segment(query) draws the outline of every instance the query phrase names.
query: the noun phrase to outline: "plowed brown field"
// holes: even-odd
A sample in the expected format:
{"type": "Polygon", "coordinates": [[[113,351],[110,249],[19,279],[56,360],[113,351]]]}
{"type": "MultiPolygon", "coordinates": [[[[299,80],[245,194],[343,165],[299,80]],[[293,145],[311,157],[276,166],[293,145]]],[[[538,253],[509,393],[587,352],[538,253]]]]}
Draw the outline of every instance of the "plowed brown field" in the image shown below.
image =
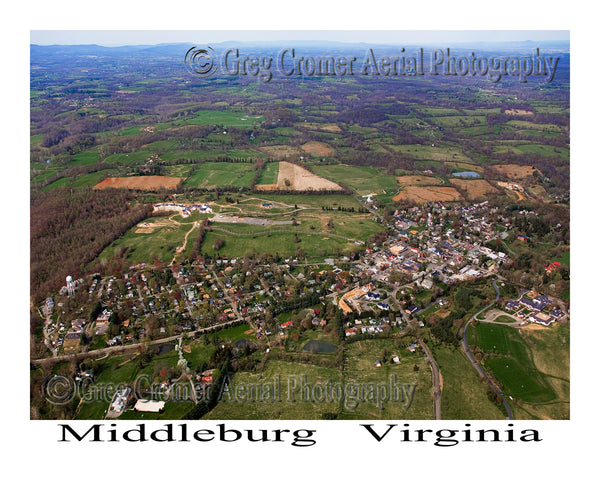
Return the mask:
{"type": "Polygon", "coordinates": [[[174,190],[183,182],[184,178],[180,177],[150,176],[136,176],[134,177],[120,177],[108,178],[102,181],[93,187],[93,189],[120,188],[135,190],[149,190],[156,191],[162,188],[169,190],[174,190]]]}

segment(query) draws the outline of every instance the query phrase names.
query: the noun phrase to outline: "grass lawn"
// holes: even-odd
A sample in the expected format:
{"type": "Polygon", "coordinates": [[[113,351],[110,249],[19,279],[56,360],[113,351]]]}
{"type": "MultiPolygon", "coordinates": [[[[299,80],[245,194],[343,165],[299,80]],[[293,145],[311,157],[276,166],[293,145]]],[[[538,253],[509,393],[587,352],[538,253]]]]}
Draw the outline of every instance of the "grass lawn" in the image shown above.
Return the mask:
{"type": "Polygon", "coordinates": [[[241,339],[256,339],[254,333],[246,334],[244,333],[252,328],[249,325],[245,323],[240,325],[239,325],[217,332],[216,333],[220,339],[226,340],[230,340],[231,342],[235,342],[241,339]]]}
{"type": "MultiPolygon", "coordinates": [[[[532,417],[542,418],[565,419],[570,418],[570,326],[556,323],[546,328],[527,328],[523,329],[524,340],[533,345],[531,352],[534,363],[538,370],[544,374],[547,381],[558,396],[554,401],[542,404],[528,405],[523,405],[532,417]]],[[[529,418],[525,414],[522,418],[529,418]]]]}

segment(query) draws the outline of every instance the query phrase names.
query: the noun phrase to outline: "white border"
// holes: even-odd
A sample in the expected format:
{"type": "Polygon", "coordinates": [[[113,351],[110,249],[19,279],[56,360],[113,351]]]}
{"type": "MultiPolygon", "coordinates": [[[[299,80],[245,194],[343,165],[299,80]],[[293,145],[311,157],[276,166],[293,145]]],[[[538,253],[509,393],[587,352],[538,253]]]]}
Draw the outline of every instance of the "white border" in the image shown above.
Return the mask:
{"type": "MultiPolygon", "coordinates": [[[[5,218],[10,224],[11,236],[4,235],[4,250],[8,259],[2,284],[2,304],[4,308],[4,365],[16,365],[17,379],[13,380],[13,369],[6,368],[3,414],[8,418],[2,435],[9,440],[8,462],[30,473],[56,478],[75,475],[91,478],[128,474],[220,475],[224,476],[305,478],[323,471],[352,478],[381,474],[416,476],[438,474],[450,479],[512,472],[514,477],[561,478],[590,464],[593,457],[586,455],[588,448],[596,446],[592,436],[597,386],[588,361],[594,360],[586,351],[594,351],[598,320],[590,305],[595,297],[593,263],[596,217],[593,179],[597,178],[596,151],[591,148],[598,135],[591,116],[584,114],[597,94],[597,61],[592,35],[598,29],[592,22],[593,11],[583,11],[561,2],[495,2],[486,7],[480,2],[434,2],[390,5],[379,1],[335,3],[311,0],[285,6],[284,2],[229,2],[210,6],[203,2],[146,4],[111,1],[87,4],[72,1],[27,3],[17,15],[5,11],[11,27],[3,32],[5,56],[2,79],[5,92],[11,91],[5,117],[11,122],[4,139],[10,145],[4,161],[10,158],[9,174],[17,173],[20,181],[6,191],[14,208],[5,218]],[[214,445],[132,445],[122,449],[123,444],[71,444],[68,449],[56,442],[58,433],[54,422],[29,422],[29,375],[23,366],[28,364],[28,332],[28,279],[25,265],[29,262],[27,210],[28,201],[28,84],[29,30],[48,29],[217,29],[221,30],[270,29],[281,24],[290,29],[373,29],[378,30],[419,29],[434,30],[457,29],[542,29],[571,30],[572,74],[572,245],[572,291],[573,317],[571,354],[572,420],[565,422],[532,422],[543,434],[545,441],[537,445],[509,444],[465,444],[450,448],[388,442],[379,444],[363,439],[352,422],[318,422],[319,446],[303,449],[283,445],[272,448],[246,444],[214,445]]],[[[281,428],[280,422],[259,422],[261,428],[281,428]]],[[[407,422],[414,426],[441,427],[433,422],[407,422]]],[[[285,422],[303,428],[311,422],[285,422]]],[[[444,428],[454,422],[442,421],[444,428]]]]}

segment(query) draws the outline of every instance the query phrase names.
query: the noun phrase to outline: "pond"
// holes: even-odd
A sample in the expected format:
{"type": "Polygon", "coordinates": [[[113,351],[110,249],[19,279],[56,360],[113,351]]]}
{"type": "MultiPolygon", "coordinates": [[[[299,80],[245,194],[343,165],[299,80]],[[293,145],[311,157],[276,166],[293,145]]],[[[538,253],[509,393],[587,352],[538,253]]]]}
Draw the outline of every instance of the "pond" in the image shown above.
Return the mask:
{"type": "Polygon", "coordinates": [[[175,348],[174,344],[161,344],[158,348],[157,355],[162,355],[171,351],[175,348]]]}
{"type": "Polygon", "coordinates": [[[480,176],[479,173],[472,171],[464,171],[462,172],[456,172],[452,174],[453,176],[471,178],[476,178],[480,176]]]}
{"type": "Polygon", "coordinates": [[[240,339],[235,342],[234,343],[235,347],[240,348],[244,348],[251,343],[246,339],[240,339]]]}
{"type": "Polygon", "coordinates": [[[316,340],[311,340],[304,345],[303,350],[313,353],[335,353],[336,347],[330,343],[316,340]]]}

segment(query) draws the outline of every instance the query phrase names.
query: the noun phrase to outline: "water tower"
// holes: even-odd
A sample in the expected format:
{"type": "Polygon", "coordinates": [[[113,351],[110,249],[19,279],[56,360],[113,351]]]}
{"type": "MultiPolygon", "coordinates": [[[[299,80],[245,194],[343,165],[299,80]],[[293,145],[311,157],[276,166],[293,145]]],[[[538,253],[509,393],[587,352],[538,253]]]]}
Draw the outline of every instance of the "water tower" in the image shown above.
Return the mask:
{"type": "Polygon", "coordinates": [[[70,296],[74,293],[75,287],[75,285],[71,276],[69,274],[66,278],[66,283],[68,296],[70,296]]]}

